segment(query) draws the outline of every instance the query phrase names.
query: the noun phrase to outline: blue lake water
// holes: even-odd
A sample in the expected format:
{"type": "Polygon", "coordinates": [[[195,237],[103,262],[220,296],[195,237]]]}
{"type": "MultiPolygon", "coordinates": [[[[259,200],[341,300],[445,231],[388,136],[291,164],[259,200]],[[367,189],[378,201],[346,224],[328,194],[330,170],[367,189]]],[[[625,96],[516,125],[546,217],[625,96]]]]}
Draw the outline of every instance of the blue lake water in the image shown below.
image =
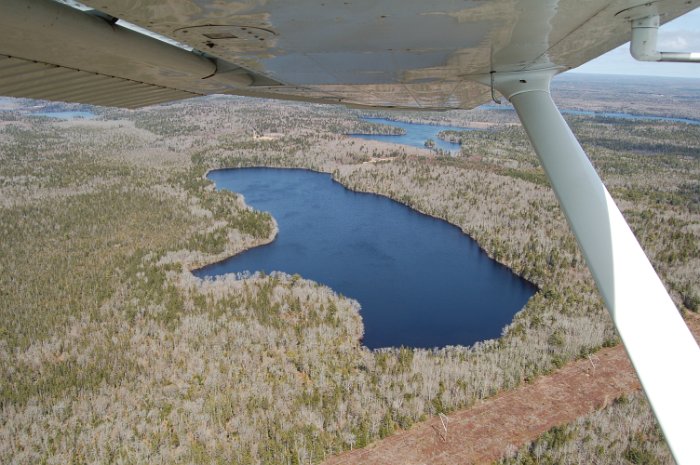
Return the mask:
{"type": "Polygon", "coordinates": [[[466,345],[500,336],[502,330],[535,292],[536,288],[487,256],[473,240],[449,223],[426,216],[387,198],[376,195],[352,192],[331,179],[330,175],[301,170],[252,168],[213,171],[208,175],[218,188],[242,193],[250,206],[271,213],[279,224],[279,234],[275,241],[196,271],[195,276],[203,277],[233,272],[255,271],[297,273],[306,278],[328,285],[336,291],[359,301],[365,328],[364,344],[370,348],[406,346],[411,347],[440,347],[450,345],[466,345]]]}
{"type": "Polygon", "coordinates": [[[411,123],[396,121],[383,118],[361,118],[364,120],[370,122],[378,123],[401,128],[407,132],[403,135],[351,134],[352,137],[368,140],[374,140],[384,142],[400,144],[421,148],[425,148],[425,144],[426,140],[431,139],[435,142],[435,148],[441,149],[447,152],[458,152],[461,145],[441,140],[437,137],[438,133],[445,130],[466,131],[475,129],[462,127],[446,126],[425,124],[411,123]]]}
{"type": "Polygon", "coordinates": [[[87,111],[47,111],[45,112],[39,112],[33,113],[34,115],[54,118],[67,120],[78,119],[90,119],[94,117],[94,113],[87,111]]]}

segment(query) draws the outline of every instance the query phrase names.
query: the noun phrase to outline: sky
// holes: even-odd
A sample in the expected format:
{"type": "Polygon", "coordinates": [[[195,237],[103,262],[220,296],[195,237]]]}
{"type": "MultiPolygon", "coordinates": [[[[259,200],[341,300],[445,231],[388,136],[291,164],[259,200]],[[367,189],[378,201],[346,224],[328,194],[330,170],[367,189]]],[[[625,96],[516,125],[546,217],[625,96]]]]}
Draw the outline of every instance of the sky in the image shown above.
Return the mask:
{"type": "MultiPolygon", "coordinates": [[[[631,57],[629,50],[629,43],[627,43],[571,71],[585,73],[661,76],[700,78],[700,63],[674,63],[640,62],[631,57]]],[[[687,52],[700,52],[700,7],[660,27],[658,37],[658,51],[687,52]]]]}

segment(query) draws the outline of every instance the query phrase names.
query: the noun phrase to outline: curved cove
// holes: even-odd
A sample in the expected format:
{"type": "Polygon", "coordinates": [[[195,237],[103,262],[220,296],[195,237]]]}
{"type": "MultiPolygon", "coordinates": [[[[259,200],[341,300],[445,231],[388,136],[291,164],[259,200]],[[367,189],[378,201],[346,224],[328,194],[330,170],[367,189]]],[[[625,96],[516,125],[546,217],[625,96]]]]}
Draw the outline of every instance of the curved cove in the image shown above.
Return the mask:
{"type": "Polygon", "coordinates": [[[209,175],[219,189],[226,189],[243,194],[248,205],[271,213],[278,223],[279,233],[273,242],[195,271],[195,275],[202,278],[228,273],[263,271],[267,273],[278,271],[302,276],[327,285],[336,291],[359,301],[365,329],[363,343],[370,348],[407,346],[426,348],[471,344],[500,336],[503,329],[536,291],[536,287],[488,257],[473,240],[449,223],[427,216],[385,197],[350,191],[331,179],[331,175],[296,169],[246,168],[211,171],[209,175]]]}

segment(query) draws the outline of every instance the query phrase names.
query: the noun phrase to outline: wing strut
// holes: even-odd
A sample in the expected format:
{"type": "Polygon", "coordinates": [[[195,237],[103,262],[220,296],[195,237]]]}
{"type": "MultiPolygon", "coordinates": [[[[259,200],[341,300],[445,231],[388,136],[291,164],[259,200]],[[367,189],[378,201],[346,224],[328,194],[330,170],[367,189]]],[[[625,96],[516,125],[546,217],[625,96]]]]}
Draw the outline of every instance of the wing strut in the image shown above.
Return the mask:
{"type": "Polygon", "coordinates": [[[635,237],[574,135],[559,112],[549,93],[550,80],[557,70],[543,70],[512,73],[496,73],[493,84],[513,105],[543,166],[586,260],[673,454],[678,464],[700,464],[700,443],[697,424],[700,414],[700,349],[635,237]]]}

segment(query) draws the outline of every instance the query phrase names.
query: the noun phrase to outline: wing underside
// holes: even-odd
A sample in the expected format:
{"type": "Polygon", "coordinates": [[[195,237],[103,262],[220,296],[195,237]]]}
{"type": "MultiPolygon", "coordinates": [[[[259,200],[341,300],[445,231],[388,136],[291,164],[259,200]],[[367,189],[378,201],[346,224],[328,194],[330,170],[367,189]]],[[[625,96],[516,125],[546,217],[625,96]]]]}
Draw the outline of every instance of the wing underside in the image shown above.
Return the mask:
{"type": "Polygon", "coordinates": [[[7,96],[28,97],[49,100],[62,100],[106,106],[115,106],[131,108],[199,96],[200,94],[97,73],[78,70],[40,62],[0,55],[0,93],[7,96]]]}
{"type": "MultiPolygon", "coordinates": [[[[329,2],[314,0],[253,0],[229,2],[210,0],[156,0],[142,3],[129,0],[86,0],[87,7],[78,9],[50,0],[4,0],[0,10],[0,95],[39,98],[132,108],[214,93],[293,99],[351,105],[429,109],[470,108],[490,100],[491,92],[487,84],[489,73],[557,68],[560,72],[580,65],[629,40],[630,24],[624,12],[643,3],[638,0],[562,0],[558,1],[524,0],[407,2],[399,0],[329,2]],[[185,45],[180,47],[121,26],[124,20],[185,45]]],[[[664,23],[696,7],[700,0],[662,0],[655,2],[664,23]]]]}

